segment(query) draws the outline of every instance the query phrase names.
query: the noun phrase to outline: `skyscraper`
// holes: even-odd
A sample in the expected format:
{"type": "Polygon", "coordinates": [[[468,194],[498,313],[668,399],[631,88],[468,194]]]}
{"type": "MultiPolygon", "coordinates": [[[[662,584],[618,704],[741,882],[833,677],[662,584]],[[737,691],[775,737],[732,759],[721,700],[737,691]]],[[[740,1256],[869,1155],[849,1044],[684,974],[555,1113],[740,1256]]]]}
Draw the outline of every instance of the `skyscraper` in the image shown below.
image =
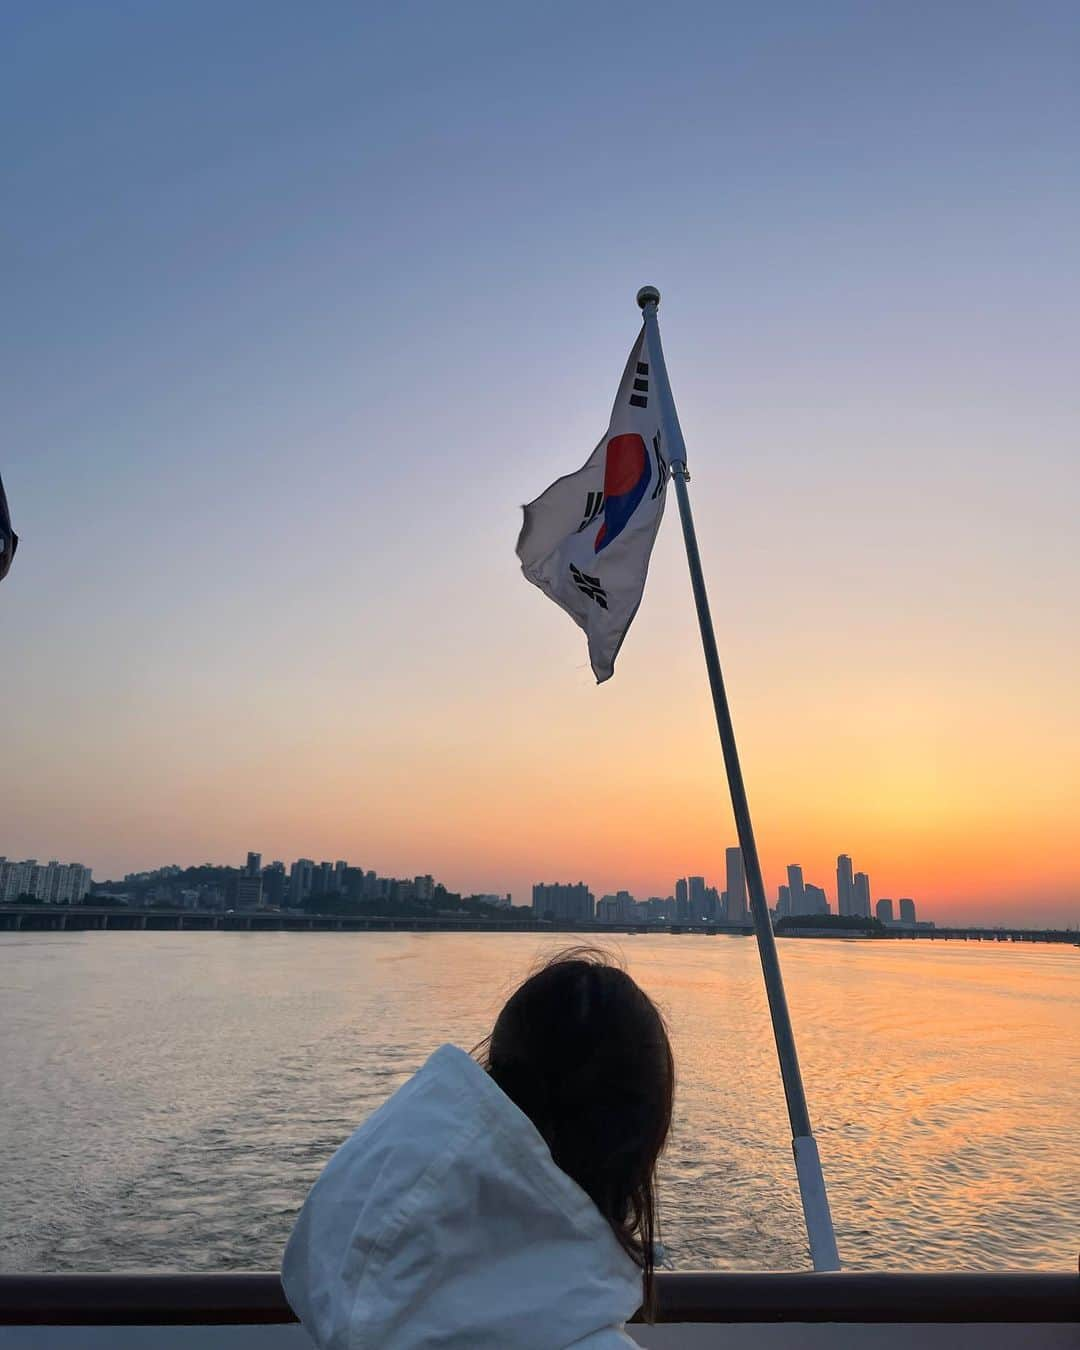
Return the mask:
{"type": "Polygon", "coordinates": [[[19,862],[9,860],[0,863],[0,901],[13,902],[29,892],[29,877],[31,860],[19,862]]]}
{"type": "Polygon", "coordinates": [[[312,868],[311,891],[311,897],[323,897],[334,893],[336,876],[333,866],[327,859],[312,868]]]}
{"type": "Polygon", "coordinates": [[[51,860],[44,868],[40,877],[38,894],[40,899],[47,903],[56,903],[58,898],[61,864],[56,860],[51,860]]]}
{"type": "Polygon", "coordinates": [[[613,924],[617,922],[617,901],[615,895],[610,894],[603,896],[596,900],[595,907],[595,922],[602,924],[613,924]]]}
{"type": "Polygon", "coordinates": [[[61,865],[56,901],[61,904],[78,904],[85,893],[82,888],[82,875],[86,870],[78,864],[61,865]]]}
{"type": "Polygon", "coordinates": [[[594,918],[595,908],[594,897],[582,881],[576,884],[534,884],[532,892],[532,907],[536,918],[550,918],[555,921],[589,921],[594,918]]]}
{"type": "Polygon", "coordinates": [[[705,893],[705,905],[706,917],[711,921],[722,920],[726,913],[726,899],[713,887],[707,887],[705,893]]]}
{"type": "MultiPolygon", "coordinates": [[[[245,868],[235,880],[236,884],[234,898],[234,903],[237,910],[257,910],[262,908],[262,869],[252,872],[245,868]]],[[[258,857],[253,853],[248,853],[248,857],[258,857]]]]}
{"type": "Polygon", "coordinates": [[[247,856],[247,860],[245,870],[245,875],[249,877],[259,876],[261,873],[261,853],[248,851],[247,856]]]}
{"type": "Polygon", "coordinates": [[[843,917],[852,913],[853,881],[852,861],[849,855],[839,855],[837,861],[837,890],[838,912],[843,917]]]}
{"type": "Polygon", "coordinates": [[[263,893],[262,898],[264,904],[275,907],[279,907],[284,903],[286,877],[284,865],[281,861],[274,861],[267,865],[262,871],[263,893]]]}
{"type": "Polygon", "coordinates": [[[726,851],[726,883],[727,905],[726,916],[729,922],[741,923],[745,921],[747,916],[747,893],[745,871],[740,847],[728,847],[726,851]]]}
{"type": "Polygon", "coordinates": [[[791,913],[790,900],[790,888],[786,885],[780,885],[778,888],[778,896],[776,910],[778,917],[786,917],[791,913]]]}
{"type": "Polygon", "coordinates": [[[805,907],[806,903],[805,886],[802,865],[791,864],[787,866],[788,885],[790,896],[790,913],[794,915],[800,915],[807,912],[805,907]]]}
{"type": "Polygon", "coordinates": [[[676,920],[684,922],[690,917],[687,881],[683,878],[678,878],[675,885],[676,920]]]}
{"type": "Polygon", "coordinates": [[[916,917],[916,913],[914,901],[910,898],[900,898],[898,902],[899,910],[899,920],[901,923],[913,925],[917,922],[916,917]]]}
{"type": "Polygon", "coordinates": [[[701,876],[689,876],[688,882],[689,916],[692,922],[702,922],[706,916],[705,878],[701,876]]]}
{"type": "Polygon", "coordinates": [[[808,883],[804,887],[805,895],[805,913],[817,915],[826,915],[830,913],[830,907],[824,888],[808,883]]]}
{"type": "Polygon", "coordinates": [[[875,911],[877,919],[882,923],[887,925],[893,923],[894,918],[893,911],[893,904],[891,898],[881,898],[876,902],[875,911]]]}
{"type": "Polygon", "coordinates": [[[858,872],[854,874],[852,900],[850,913],[859,917],[871,917],[871,900],[870,881],[867,873],[858,872]]]}
{"type": "Polygon", "coordinates": [[[315,864],[312,859],[298,859],[291,865],[289,895],[290,905],[297,908],[301,907],[310,896],[312,889],[312,881],[315,864]]]}

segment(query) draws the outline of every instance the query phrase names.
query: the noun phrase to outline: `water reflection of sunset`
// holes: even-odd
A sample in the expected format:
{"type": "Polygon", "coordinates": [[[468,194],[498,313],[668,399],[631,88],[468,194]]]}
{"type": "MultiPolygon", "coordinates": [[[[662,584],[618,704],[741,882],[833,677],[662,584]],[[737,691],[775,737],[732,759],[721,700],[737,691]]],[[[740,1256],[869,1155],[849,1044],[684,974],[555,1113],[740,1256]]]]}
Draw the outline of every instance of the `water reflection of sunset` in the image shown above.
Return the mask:
{"type": "MultiPolygon", "coordinates": [[[[121,1269],[158,1264],[194,1269],[226,1259],[268,1269],[277,1259],[295,1207],[332,1150],[446,1039],[471,1047],[488,1033],[501,1004],[537,959],[566,945],[561,936],[495,935],[141,933],[0,935],[0,949],[19,960],[18,1019],[0,1027],[0,1048],[22,1088],[0,1102],[0,1123],[24,1142],[9,1160],[0,1212],[0,1257],[14,1249],[29,1269],[66,1261],[83,1269],[121,1269]],[[65,1083],[67,1110],[56,1111],[56,1082],[65,1083]],[[287,1160],[268,1180],[265,1157],[287,1160]],[[47,1166],[62,1150],[65,1169],[47,1166]]],[[[1070,1269],[1075,1261],[1075,1218],[1080,1197],[1075,1120],[1076,954],[1067,948],[977,943],[880,943],[796,940],[780,942],[780,955],[842,1257],[850,1269],[1070,1269]]],[[[785,1110],[755,942],[744,938],[653,935],[605,940],[665,1010],[678,1067],[675,1124],[661,1172],[663,1241],[680,1268],[805,1268],[807,1256],[785,1110]]]]}

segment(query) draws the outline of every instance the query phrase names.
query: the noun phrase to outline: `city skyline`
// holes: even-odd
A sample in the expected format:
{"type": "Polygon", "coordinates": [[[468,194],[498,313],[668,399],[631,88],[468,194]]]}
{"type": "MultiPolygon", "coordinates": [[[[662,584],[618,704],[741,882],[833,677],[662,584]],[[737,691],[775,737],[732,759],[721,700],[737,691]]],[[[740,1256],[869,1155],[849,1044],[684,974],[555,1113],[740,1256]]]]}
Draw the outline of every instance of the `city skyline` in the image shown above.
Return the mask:
{"type": "MultiPolygon", "coordinates": [[[[606,893],[594,892],[588,883],[531,883],[528,895],[517,898],[516,905],[563,919],[590,918],[603,912],[607,918],[628,921],[633,907],[664,905],[668,919],[700,921],[704,918],[737,923],[750,921],[745,871],[739,846],[724,848],[724,888],[709,885],[705,874],[677,877],[666,895],[661,888],[641,898],[625,887],[606,893]]],[[[356,900],[405,899],[431,902],[437,890],[451,890],[429,873],[396,878],[343,859],[296,858],[289,864],[279,858],[263,864],[261,851],[248,850],[244,863],[208,863],[190,864],[235,872],[235,901],[244,908],[266,904],[300,906],[321,895],[343,895],[348,874],[355,874],[349,889],[356,900]]],[[[915,920],[914,900],[899,896],[895,913],[892,898],[872,896],[868,875],[854,873],[855,886],[850,886],[851,858],[845,854],[837,857],[837,896],[835,909],[824,888],[804,879],[802,864],[787,864],[787,882],[777,886],[775,902],[765,898],[776,917],[819,914],[878,918],[887,923],[915,920]]],[[[23,893],[48,902],[77,903],[90,892],[93,869],[79,863],[37,864],[37,859],[16,860],[0,855],[0,902],[14,903],[23,893]]],[[[94,889],[114,888],[155,880],[168,881],[183,870],[176,862],[93,882],[94,889]]],[[[456,891],[500,905],[515,903],[513,891],[456,891]]]]}
{"type": "MultiPolygon", "coordinates": [[[[746,925],[751,924],[740,848],[725,848],[726,888],[722,891],[699,873],[676,878],[669,893],[638,897],[626,889],[598,895],[587,882],[533,882],[529,894],[515,900],[512,892],[457,892],[430,873],[401,877],[383,875],[345,859],[315,861],[309,858],[263,861],[260,851],[248,850],[244,862],[203,862],[182,867],[176,862],[92,883],[92,869],[78,862],[19,860],[0,855],[0,904],[57,906],[114,905],[217,912],[276,911],[293,916],[327,911],[339,917],[402,913],[412,917],[427,912],[488,914],[500,910],[532,911],[533,917],[560,922],[623,925],[746,925]]],[[[855,886],[849,889],[850,855],[837,856],[837,908],[824,888],[804,879],[802,864],[787,865],[788,882],[779,884],[775,903],[767,902],[773,922],[825,915],[837,919],[875,919],[887,928],[949,931],[954,928],[1076,932],[1076,925],[989,924],[976,917],[967,924],[940,923],[917,908],[914,897],[881,897],[874,894],[867,873],[854,873],[855,886]]]]}
{"type": "MultiPolygon", "coordinates": [[[[913,904],[922,919],[931,917],[941,925],[995,923],[999,920],[974,908],[965,910],[960,918],[911,886],[894,888],[891,896],[882,896],[883,887],[871,884],[869,872],[854,872],[850,854],[834,855],[835,893],[807,879],[801,863],[786,863],[781,870],[787,881],[765,885],[767,903],[776,916],[823,913],[840,916],[877,917],[885,922],[914,921],[913,904]],[[891,907],[888,918],[881,905],[891,907]]],[[[183,867],[233,868],[242,876],[265,875],[271,869],[280,870],[292,889],[299,870],[302,897],[340,890],[342,873],[360,866],[338,856],[319,861],[308,857],[281,858],[262,863],[263,851],[247,850],[245,862],[200,860],[154,864],[136,869],[103,870],[80,863],[39,863],[37,858],[18,859],[0,854],[0,903],[16,899],[16,879],[38,874],[29,891],[57,890],[57,879],[71,868],[67,888],[88,892],[93,874],[100,872],[92,886],[117,886],[148,875],[162,875],[183,867]],[[326,884],[327,875],[336,877],[336,885],[326,884]]],[[[709,872],[686,873],[666,883],[635,885],[617,874],[608,886],[579,881],[594,897],[598,907],[601,900],[625,897],[636,904],[659,899],[686,905],[689,913],[701,913],[706,895],[722,908],[729,921],[751,921],[741,849],[731,844],[721,849],[720,885],[708,885],[709,872]],[[727,908],[733,885],[737,903],[734,913],[727,908]]],[[[386,887],[420,887],[419,897],[429,899],[438,871],[419,873],[404,867],[383,872],[367,869],[366,899],[393,894],[386,887]],[[383,884],[382,891],[370,884],[377,880],[383,884]]],[[[510,885],[473,886],[444,877],[438,882],[454,893],[502,903],[509,897],[517,907],[535,907],[536,880],[510,885]]],[[[1010,925],[1019,928],[1073,928],[1080,922],[1080,905],[1078,912],[1045,922],[1028,917],[1010,925]]],[[[571,875],[570,870],[547,867],[548,875],[571,875]]],[[[281,900],[281,890],[273,891],[274,904],[281,900]]],[[[580,876],[596,871],[585,867],[580,876]]]]}
{"type": "Polygon", "coordinates": [[[608,422],[613,377],[635,337],[637,287],[658,285],[667,364],[684,431],[703,563],[769,898],[794,859],[829,888],[840,843],[886,896],[915,895],[939,920],[1072,924],[1079,910],[1074,821],[1080,790],[1078,442],[1074,352],[1080,343],[1079,186],[1071,173],[1080,90],[1060,8],[972,10],[781,3],[771,7],[689,5],[644,28],[621,10],[579,6],[570,34],[539,9],[461,10],[423,29],[398,7],[278,7],[262,22],[217,25],[210,57],[200,7],[19,9],[6,97],[21,113],[10,161],[9,407],[1,470],[20,550],[1,586],[0,819],[9,856],[85,858],[98,877],[173,859],[232,857],[238,840],[262,840],[267,857],[376,857],[394,874],[431,870],[465,890],[525,893],[538,875],[590,875],[601,893],[655,894],[685,869],[720,880],[732,825],[677,519],[669,507],[616,678],[597,689],[573,624],[522,579],[514,550],[522,505],[587,455],[608,422]],[[630,162],[627,126],[645,46],[653,82],[630,162]]]}

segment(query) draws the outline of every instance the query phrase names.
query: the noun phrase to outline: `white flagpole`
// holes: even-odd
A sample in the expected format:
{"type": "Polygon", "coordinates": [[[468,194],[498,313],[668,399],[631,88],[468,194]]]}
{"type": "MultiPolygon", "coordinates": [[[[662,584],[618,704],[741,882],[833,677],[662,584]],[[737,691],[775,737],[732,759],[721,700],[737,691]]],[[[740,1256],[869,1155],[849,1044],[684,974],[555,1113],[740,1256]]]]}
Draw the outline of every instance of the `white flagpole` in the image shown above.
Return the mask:
{"type": "Polygon", "coordinates": [[[666,371],[657,318],[660,293],[648,285],[639,291],[636,299],[643,312],[653,385],[661,400],[661,421],[665,452],[677,496],[696,609],[737,830],[792,1134],[794,1157],[814,1271],[839,1270],[840,1262],[819,1155],[812,1131],[772,927],[766,899],[747,798],[719,660],[688,493],[685,445],[666,371]]]}

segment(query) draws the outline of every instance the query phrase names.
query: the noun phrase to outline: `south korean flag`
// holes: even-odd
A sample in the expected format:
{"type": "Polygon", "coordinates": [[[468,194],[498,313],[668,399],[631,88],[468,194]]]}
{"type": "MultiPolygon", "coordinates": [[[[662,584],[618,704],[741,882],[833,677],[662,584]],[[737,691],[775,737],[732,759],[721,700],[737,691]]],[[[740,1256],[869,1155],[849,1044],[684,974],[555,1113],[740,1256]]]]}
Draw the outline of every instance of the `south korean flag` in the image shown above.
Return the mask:
{"type": "Polygon", "coordinates": [[[12,528],[7,501],[4,491],[2,479],[0,479],[0,581],[6,576],[14,557],[18,542],[18,537],[12,528]]]}
{"type": "Polygon", "coordinates": [[[659,404],[643,326],[625,368],[606,433],[581,469],[558,480],[524,509],[524,523],[516,545],[524,576],[564,609],[587,634],[590,662],[598,683],[610,678],[624,638],[641,602],[652,548],[663,515],[669,467],[662,439],[659,404]]]}

